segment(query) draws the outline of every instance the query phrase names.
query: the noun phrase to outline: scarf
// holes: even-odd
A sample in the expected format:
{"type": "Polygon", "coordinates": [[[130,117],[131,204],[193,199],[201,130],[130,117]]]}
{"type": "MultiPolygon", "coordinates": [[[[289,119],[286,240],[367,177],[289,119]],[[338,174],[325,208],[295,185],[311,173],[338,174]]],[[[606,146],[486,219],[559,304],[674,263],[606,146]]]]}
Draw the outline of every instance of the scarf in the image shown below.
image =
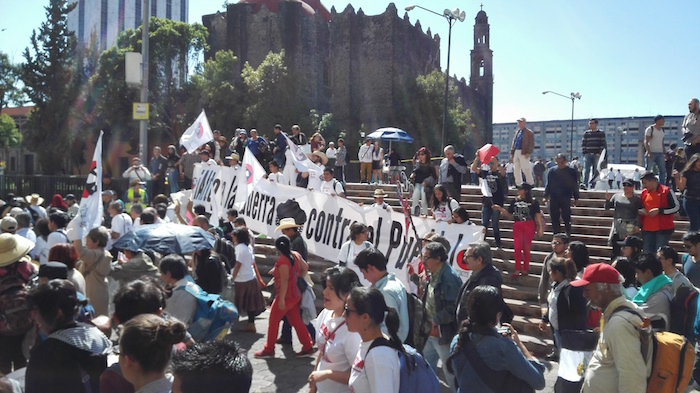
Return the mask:
{"type": "Polygon", "coordinates": [[[632,300],[635,304],[640,305],[646,302],[649,297],[660,290],[664,286],[672,283],[672,280],[664,274],[660,274],[660,275],[654,278],[643,285],[641,287],[638,292],[632,300]]]}

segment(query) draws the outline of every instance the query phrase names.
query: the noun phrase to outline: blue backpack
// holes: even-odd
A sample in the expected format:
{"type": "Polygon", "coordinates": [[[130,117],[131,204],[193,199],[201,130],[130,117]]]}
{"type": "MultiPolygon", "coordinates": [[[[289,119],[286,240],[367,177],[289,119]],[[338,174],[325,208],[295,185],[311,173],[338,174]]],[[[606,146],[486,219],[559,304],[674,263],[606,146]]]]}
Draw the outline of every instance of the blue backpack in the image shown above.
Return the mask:
{"type": "MultiPolygon", "coordinates": [[[[427,363],[421,354],[417,352],[414,348],[404,343],[403,347],[406,353],[405,356],[401,351],[396,350],[399,357],[400,367],[400,382],[399,393],[441,393],[441,385],[435,373],[427,363]]],[[[395,347],[386,339],[382,337],[374,340],[368,349],[368,353],[374,347],[382,346],[395,347]]]]}
{"type": "Polygon", "coordinates": [[[234,321],[238,319],[239,314],[237,308],[230,301],[223,299],[219,294],[209,294],[197,286],[186,285],[182,288],[197,299],[197,308],[192,322],[188,331],[196,341],[208,341],[216,339],[224,330],[229,328],[234,321]]]}

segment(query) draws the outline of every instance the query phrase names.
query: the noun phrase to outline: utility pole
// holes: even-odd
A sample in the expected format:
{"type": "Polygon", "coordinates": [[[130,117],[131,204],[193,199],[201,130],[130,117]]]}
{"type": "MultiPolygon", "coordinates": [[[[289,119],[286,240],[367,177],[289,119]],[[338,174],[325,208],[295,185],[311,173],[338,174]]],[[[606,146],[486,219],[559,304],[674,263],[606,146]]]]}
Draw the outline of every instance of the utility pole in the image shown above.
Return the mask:
{"type": "MultiPolygon", "coordinates": [[[[149,0],[143,0],[142,13],[143,17],[142,26],[142,73],[141,94],[140,101],[148,106],[149,80],[149,31],[150,9],[149,0]]],[[[147,157],[148,153],[148,119],[140,119],[139,146],[139,156],[143,165],[148,165],[147,157]]]]}

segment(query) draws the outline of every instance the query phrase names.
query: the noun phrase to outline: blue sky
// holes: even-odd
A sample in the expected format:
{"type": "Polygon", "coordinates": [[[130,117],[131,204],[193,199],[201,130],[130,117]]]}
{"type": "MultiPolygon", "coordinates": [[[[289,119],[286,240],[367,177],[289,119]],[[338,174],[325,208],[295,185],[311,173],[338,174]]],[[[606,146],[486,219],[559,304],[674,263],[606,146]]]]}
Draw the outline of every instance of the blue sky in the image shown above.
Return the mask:
{"type": "MultiPolygon", "coordinates": [[[[686,114],[688,98],[700,96],[697,72],[700,61],[697,21],[700,14],[700,2],[692,1],[571,0],[567,1],[549,1],[483,0],[484,11],[488,14],[491,31],[491,48],[494,52],[494,122],[510,122],[521,116],[534,120],[568,119],[571,115],[571,101],[550,94],[542,96],[542,91],[551,90],[568,96],[570,92],[581,92],[582,99],[576,101],[576,118],[686,114]]],[[[0,30],[0,51],[8,53],[15,63],[22,61],[22,52],[29,43],[30,34],[45,18],[43,7],[48,0],[1,1],[0,30]]],[[[440,12],[444,9],[458,7],[466,12],[467,19],[453,28],[451,68],[450,73],[468,79],[470,70],[469,54],[473,46],[473,24],[481,2],[458,0],[396,0],[395,4],[402,18],[406,6],[416,4],[440,12]]],[[[447,40],[447,22],[442,18],[417,8],[408,13],[411,21],[420,20],[424,32],[428,28],[442,37],[442,66],[446,64],[447,40]]],[[[329,9],[334,5],[339,13],[351,2],[356,11],[362,8],[366,15],[383,13],[390,2],[381,0],[321,0],[329,9]]],[[[222,9],[223,0],[190,0],[189,22],[201,22],[201,15],[215,12],[222,9]]]]}

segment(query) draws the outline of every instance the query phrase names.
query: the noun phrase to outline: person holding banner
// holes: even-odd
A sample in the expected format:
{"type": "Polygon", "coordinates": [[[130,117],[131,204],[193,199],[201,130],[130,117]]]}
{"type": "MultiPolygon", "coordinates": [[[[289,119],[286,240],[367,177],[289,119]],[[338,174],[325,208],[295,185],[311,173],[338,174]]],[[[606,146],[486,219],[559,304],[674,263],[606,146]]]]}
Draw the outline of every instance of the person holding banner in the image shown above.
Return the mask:
{"type": "Polygon", "coordinates": [[[341,183],[333,177],[333,168],[329,167],[325,167],[323,171],[323,180],[319,189],[319,191],[332,196],[339,196],[345,199],[345,191],[341,183]]]}
{"type": "Polygon", "coordinates": [[[266,178],[272,182],[274,182],[280,184],[285,184],[285,178],[283,174],[279,170],[279,166],[278,162],[273,160],[268,165],[270,173],[269,174],[264,176],[266,178]]]}
{"type": "Polygon", "coordinates": [[[460,207],[457,200],[449,196],[447,189],[443,184],[439,184],[435,186],[431,203],[432,207],[433,218],[437,221],[449,221],[452,217],[452,211],[460,207]]]}
{"type": "Polygon", "coordinates": [[[368,242],[368,228],[364,223],[355,222],[350,227],[350,240],[346,241],[341,247],[338,256],[338,261],[340,266],[347,267],[355,271],[361,279],[363,286],[370,286],[371,283],[367,280],[363,278],[362,272],[358,266],[354,262],[358,254],[363,250],[373,248],[372,243],[368,242]]]}

